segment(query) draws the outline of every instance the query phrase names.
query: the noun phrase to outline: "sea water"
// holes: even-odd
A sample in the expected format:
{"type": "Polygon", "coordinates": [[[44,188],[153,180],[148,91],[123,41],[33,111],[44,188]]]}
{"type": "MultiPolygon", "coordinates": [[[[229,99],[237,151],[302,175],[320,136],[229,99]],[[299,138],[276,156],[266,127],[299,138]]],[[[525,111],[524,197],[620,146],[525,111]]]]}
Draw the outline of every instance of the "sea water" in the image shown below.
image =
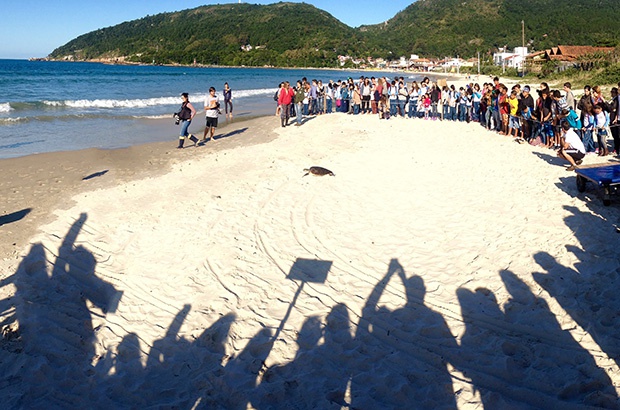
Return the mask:
{"type": "MultiPolygon", "coordinates": [[[[166,66],[107,65],[98,63],[13,60],[0,60],[0,158],[10,158],[44,152],[74,150],[94,147],[108,149],[124,147],[155,141],[170,141],[174,146],[178,137],[179,127],[175,126],[172,114],[179,110],[181,102],[180,93],[187,92],[198,113],[189,130],[198,135],[204,128],[204,101],[211,86],[215,87],[224,107],[222,93],[224,83],[228,82],[232,90],[235,121],[245,118],[274,114],[276,105],[272,97],[281,81],[295,82],[303,77],[329,82],[368,75],[356,71],[297,69],[174,67],[166,66]]],[[[223,114],[219,122],[226,121],[223,114]]]]}

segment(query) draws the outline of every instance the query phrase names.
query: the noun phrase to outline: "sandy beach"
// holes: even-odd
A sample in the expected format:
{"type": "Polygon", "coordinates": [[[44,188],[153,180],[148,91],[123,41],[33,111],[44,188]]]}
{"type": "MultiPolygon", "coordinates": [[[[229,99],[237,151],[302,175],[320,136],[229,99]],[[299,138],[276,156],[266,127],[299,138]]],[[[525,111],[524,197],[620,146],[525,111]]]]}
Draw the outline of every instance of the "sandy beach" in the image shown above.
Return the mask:
{"type": "MultiPolygon", "coordinates": [[[[620,196],[612,196],[612,206],[604,206],[598,189],[578,193],[574,176],[552,150],[522,145],[472,124],[337,114],[309,118],[301,127],[280,128],[275,116],[234,123],[220,132],[224,136],[201,147],[175,150],[176,140],[112,151],[93,150],[47,154],[0,161],[2,207],[0,275],[0,394],[8,408],[349,409],[553,409],[618,408],[620,384],[620,299],[619,295],[620,196]],[[328,167],[336,176],[302,176],[309,166],[328,167]]],[[[585,165],[615,160],[586,156],[585,165]]]]}

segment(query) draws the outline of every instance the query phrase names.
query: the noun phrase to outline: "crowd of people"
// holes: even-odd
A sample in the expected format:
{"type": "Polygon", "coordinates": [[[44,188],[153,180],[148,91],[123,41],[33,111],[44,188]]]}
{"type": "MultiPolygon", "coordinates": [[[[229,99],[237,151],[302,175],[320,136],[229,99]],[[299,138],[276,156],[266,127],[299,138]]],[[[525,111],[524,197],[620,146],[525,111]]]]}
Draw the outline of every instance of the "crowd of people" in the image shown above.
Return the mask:
{"type": "Polygon", "coordinates": [[[304,116],[327,114],[339,112],[355,115],[375,114],[382,119],[398,117],[413,119],[477,122],[487,129],[505,135],[513,137],[516,141],[558,150],[558,156],[565,158],[571,163],[571,169],[580,164],[584,155],[592,153],[602,156],[620,154],[620,130],[618,122],[618,108],[619,104],[618,87],[614,87],[608,100],[603,97],[600,87],[585,86],[583,96],[577,101],[568,82],[564,84],[563,91],[550,89],[547,83],[542,82],[533,94],[530,86],[515,85],[509,90],[496,76],[492,82],[482,84],[471,83],[457,89],[453,84],[440,86],[426,77],[420,82],[407,83],[403,77],[397,77],[391,80],[385,77],[362,77],[357,80],[333,81],[323,85],[322,81],[302,79],[293,86],[287,82],[281,83],[274,97],[282,127],[289,125],[290,119],[294,117],[294,126],[301,126],[304,116]],[[607,142],[609,129],[613,138],[613,149],[609,148],[607,142]]]}

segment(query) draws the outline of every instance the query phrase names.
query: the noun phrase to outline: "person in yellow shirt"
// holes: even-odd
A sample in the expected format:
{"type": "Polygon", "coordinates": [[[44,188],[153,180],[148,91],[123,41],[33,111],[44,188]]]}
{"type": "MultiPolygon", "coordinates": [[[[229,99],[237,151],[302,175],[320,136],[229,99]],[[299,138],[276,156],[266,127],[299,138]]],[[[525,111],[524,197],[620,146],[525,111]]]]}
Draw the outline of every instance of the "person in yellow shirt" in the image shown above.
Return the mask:
{"type": "Polygon", "coordinates": [[[510,107],[509,127],[509,131],[508,135],[511,136],[513,135],[513,129],[514,131],[514,136],[518,141],[520,138],[519,133],[521,128],[520,123],[520,119],[518,115],[519,100],[517,96],[517,91],[513,90],[510,96],[507,101],[510,107]]]}

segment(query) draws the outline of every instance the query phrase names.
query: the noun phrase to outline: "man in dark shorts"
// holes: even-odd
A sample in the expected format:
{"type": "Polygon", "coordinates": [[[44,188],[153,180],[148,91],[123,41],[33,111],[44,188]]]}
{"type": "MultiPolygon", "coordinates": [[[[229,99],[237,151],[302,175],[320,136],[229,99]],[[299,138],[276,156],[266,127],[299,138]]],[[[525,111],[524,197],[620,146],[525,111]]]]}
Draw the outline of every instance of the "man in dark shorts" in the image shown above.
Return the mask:
{"type": "Polygon", "coordinates": [[[208,96],[205,101],[206,123],[206,127],[204,131],[203,138],[201,141],[203,143],[208,140],[207,133],[210,133],[209,137],[214,141],[214,133],[216,128],[218,124],[219,106],[220,106],[219,99],[214,92],[216,91],[214,87],[210,87],[208,96]]]}
{"type": "Polygon", "coordinates": [[[562,134],[561,147],[557,152],[558,157],[565,159],[571,164],[566,170],[569,171],[573,171],[577,166],[581,164],[585,154],[585,148],[583,143],[579,137],[567,121],[563,121],[561,125],[562,134]]]}

